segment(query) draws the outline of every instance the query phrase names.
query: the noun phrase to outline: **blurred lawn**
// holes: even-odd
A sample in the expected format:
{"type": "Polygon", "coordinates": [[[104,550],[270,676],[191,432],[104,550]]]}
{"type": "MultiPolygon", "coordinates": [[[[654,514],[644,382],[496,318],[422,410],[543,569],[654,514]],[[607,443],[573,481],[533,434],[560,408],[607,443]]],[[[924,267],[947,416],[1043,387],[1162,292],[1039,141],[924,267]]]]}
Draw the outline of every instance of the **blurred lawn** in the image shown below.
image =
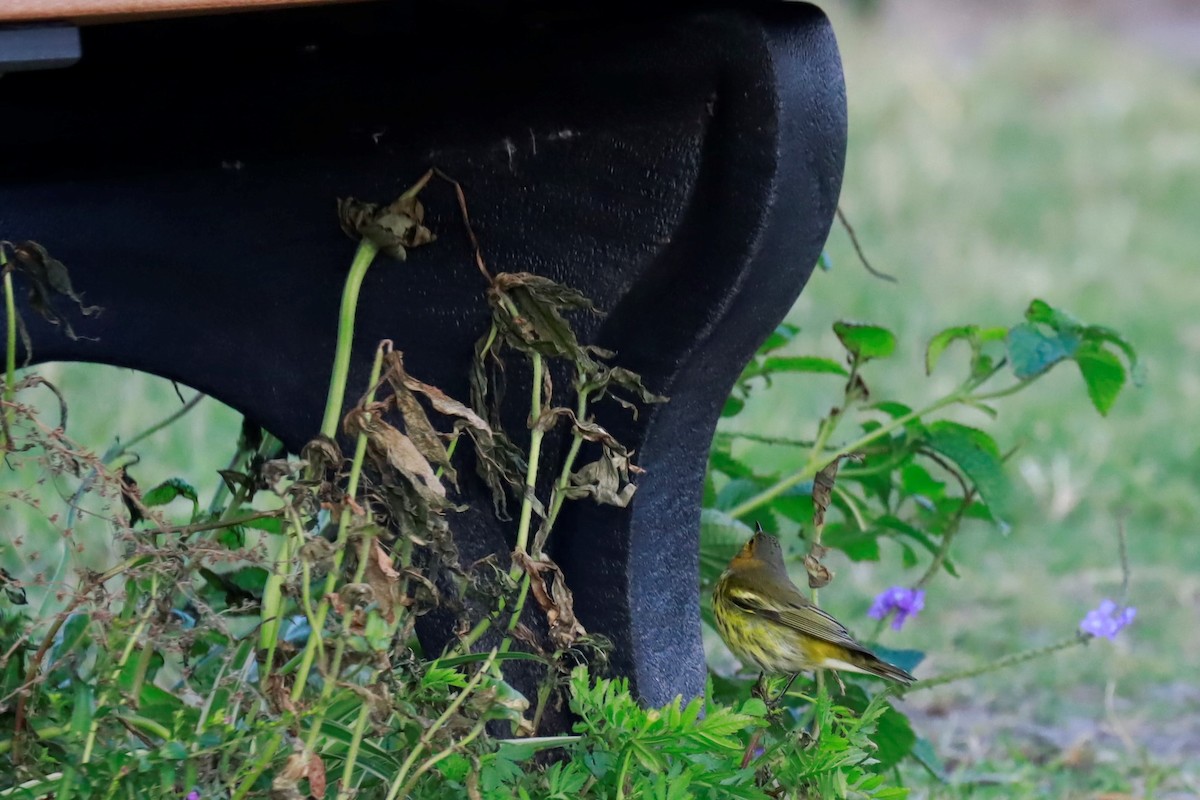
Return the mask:
{"type": "MultiPolygon", "coordinates": [[[[957,374],[951,360],[926,380],[922,362],[924,343],[941,328],[966,323],[1013,325],[1035,296],[1130,337],[1147,365],[1147,386],[1125,392],[1106,419],[1091,409],[1078,371],[1068,364],[1020,396],[1001,401],[998,422],[966,413],[961,421],[992,428],[1003,446],[1020,443],[1016,464],[1023,507],[1008,538],[982,526],[965,529],[957,541],[961,579],[934,583],[919,622],[883,637],[890,646],[915,646],[931,654],[919,673],[927,675],[1055,641],[1072,631],[1087,609],[1120,588],[1116,525],[1125,518],[1134,573],[1131,594],[1139,619],[1114,644],[1102,641],[1038,663],[914,697],[907,703],[943,756],[1002,783],[971,796],[1090,796],[1090,790],[1146,792],[1142,750],[1171,777],[1162,790],[1194,797],[1200,784],[1200,708],[1200,539],[1194,530],[1200,514],[1200,445],[1194,432],[1200,385],[1200,82],[1197,75],[1077,22],[1024,18],[975,32],[969,51],[947,52],[930,37],[896,37],[890,27],[829,9],[842,46],[850,107],[850,147],[842,204],[875,267],[899,277],[895,285],[871,279],[859,266],[844,232],[836,229],[828,246],[835,270],[816,274],[788,319],[804,328],[791,350],[832,356],[840,351],[829,325],[841,317],[888,325],[902,338],[897,356],[866,373],[875,395],[918,405],[950,387],[957,374]],[[1068,769],[1062,764],[1093,757],[1098,767],[1068,769]]],[[[781,379],[749,404],[737,428],[811,438],[818,418],[839,400],[836,380],[824,377],[781,379]]],[[[821,599],[845,621],[861,619],[872,595],[889,584],[909,582],[894,549],[879,566],[838,564],[843,578],[821,599]]],[[[787,453],[761,446],[745,449],[765,467],[784,462],[787,453]]]]}
{"type": "MultiPolygon", "coordinates": [[[[936,330],[959,323],[1013,324],[1034,296],[1129,335],[1147,364],[1148,385],[1125,393],[1106,420],[1092,410],[1075,369],[1062,366],[1030,392],[1004,402],[994,429],[1003,443],[1022,443],[1016,461],[1024,505],[1008,538],[984,527],[967,528],[958,539],[961,578],[933,584],[922,616],[901,633],[885,632],[884,644],[927,649],[926,675],[1057,640],[1074,629],[1084,612],[1119,587],[1115,531],[1122,514],[1128,527],[1138,619],[1115,643],[1099,642],[1038,663],[912,698],[906,705],[949,763],[982,780],[978,785],[921,789],[940,797],[1092,797],[1097,790],[1142,794],[1162,779],[1162,795],[1190,796],[1200,784],[1200,695],[1194,672],[1200,661],[1200,494],[1200,462],[1193,410],[1200,395],[1200,286],[1194,274],[1200,248],[1200,78],[1081,23],[1025,18],[978,32],[966,54],[850,16],[838,5],[830,9],[842,45],[850,99],[851,137],[843,204],[875,266],[900,278],[898,285],[872,280],[858,265],[843,231],[836,229],[829,246],[834,272],[816,274],[789,319],[803,327],[795,352],[831,355],[839,351],[829,325],[838,318],[869,320],[895,329],[902,342],[895,359],[867,373],[875,394],[918,404],[950,386],[953,358],[930,380],[923,376],[923,344],[936,330]]],[[[71,401],[70,436],[98,450],[132,436],[182,405],[170,384],[138,374],[90,365],[40,367],[71,401]]],[[[197,483],[206,504],[235,443],[239,416],[208,399],[182,421],[141,444],[134,475],[151,481],[179,474],[197,483]]],[[[736,425],[761,432],[806,437],[838,395],[830,378],[784,379],[752,401],[736,425]]],[[[882,565],[835,564],[841,577],[822,598],[847,623],[862,619],[871,596],[883,586],[912,580],[887,551],[882,565]]],[[[39,567],[7,547],[0,562],[21,574],[39,567]]],[[[785,464],[787,453],[761,448],[750,451],[765,467],[785,464]]],[[[53,547],[38,556],[53,562],[53,547]]]]}

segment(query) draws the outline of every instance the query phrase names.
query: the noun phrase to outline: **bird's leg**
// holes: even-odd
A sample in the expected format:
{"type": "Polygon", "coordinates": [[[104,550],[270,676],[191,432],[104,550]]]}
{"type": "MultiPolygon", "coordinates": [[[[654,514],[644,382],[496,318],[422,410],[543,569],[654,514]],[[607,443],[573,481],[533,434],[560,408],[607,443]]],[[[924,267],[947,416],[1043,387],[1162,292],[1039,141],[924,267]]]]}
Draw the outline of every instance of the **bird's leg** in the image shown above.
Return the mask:
{"type": "Polygon", "coordinates": [[[775,703],[781,702],[786,696],[791,686],[798,676],[799,673],[792,673],[779,695],[775,699],[775,703]]]}
{"type": "Polygon", "coordinates": [[[751,691],[751,696],[761,698],[769,707],[769,682],[765,672],[760,672],[759,676],[754,686],[751,691]]]}
{"type": "Polygon", "coordinates": [[[846,688],[841,678],[837,671],[830,670],[832,676],[837,683],[839,687],[842,696],[846,695],[846,688]]]}

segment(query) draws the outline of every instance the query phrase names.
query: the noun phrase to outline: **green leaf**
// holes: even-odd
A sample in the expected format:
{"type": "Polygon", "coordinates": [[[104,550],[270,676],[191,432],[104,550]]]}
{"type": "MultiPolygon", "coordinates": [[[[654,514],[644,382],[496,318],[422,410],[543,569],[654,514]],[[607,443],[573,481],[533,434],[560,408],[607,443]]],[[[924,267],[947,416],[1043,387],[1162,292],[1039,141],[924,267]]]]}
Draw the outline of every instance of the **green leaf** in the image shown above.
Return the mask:
{"type": "Polygon", "coordinates": [[[790,488],[773,499],[769,506],[771,510],[792,521],[804,526],[811,525],[813,517],[812,490],[813,481],[806,481],[790,488]]]}
{"type": "Polygon", "coordinates": [[[1143,365],[1139,361],[1135,349],[1121,334],[1109,328],[1101,326],[1087,326],[1083,331],[1083,337],[1086,342],[1112,344],[1123,352],[1129,364],[1129,370],[1132,381],[1135,386],[1143,385],[1145,378],[1143,365]]]}
{"type": "Polygon", "coordinates": [[[1080,348],[1075,357],[1076,362],[1085,381],[1090,399],[1101,415],[1106,416],[1124,385],[1126,378],[1126,371],[1119,358],[1112,352],[1100,346],[1090,343],[1080,348]]]}
{"type": "Polygon", "coordinates": [[[943,330],[930,339],[926,352],[926,374],[931,374],[942,354],[950,344],[959,339],[969,339],[976,328],[975,326],[958,326],[943,330]]]}
{"type": "Polygon", "coordinates": [[[764,343],[758,348],[758,353],[763,354],[769,353],[779,349],[791,342],[799,331],[799,327],[788,323],[781,323],[768,337],[764,343]]]}
{"type": "Polygon", "coordinates": [[[839,523],[829,523],[824,530],[823,545],[842,551],[851,561],[880,561],[880,550],[877,531],[862,531],[855,527],[839,523]]]}
{"type": "Polygon", "coordinates": [[[264,517],[249,520],[243,523],[243,527],[250,528],[278,535],[282,533],[282,517],[264,517]]]}
{"type": "Polygon", "coordinates": [[[70,725],[71,732],[75,735],[81,737],[88,735],[93,718],[94,710],[94,689],[92,685],[83,681],[75,681],[74,692],[70,725]]]}
{"type": "Polygon", "coordinates": [[[848,372],[842,365],[830,359],[812,356],[796,356],[792,357],[770,357],[764,360],[760,373],[788,372],[834,374],[847,377],[848,372]]]}
{"type": "Polygon", "coordinates": [[[894,352],[896,344],[895,334],[885,328],[874,325],[838,321],[834,323],[833,330],[845,348],[860,361],[876,358],[886,358],[894,352]]]}
{"type": "Polygon", "coordinates": [[[743,522],[717,509],[703,509],[701,513],[700,554],[701,581],[704,586],[712,585],[741,548],[753,536],[753,530],[743,522]]]}
{"type": "Polygon", "coordinates": [[[739,478],[728,482],[718,493],[716,503],[717,509],[727,510],[755,496],[763,489],[757,481],[744,478],[739,478]]]}
{"type": "Polygon", "coordinates": [[[735,416],[741,412],[745,405],[745,400],[732,395],[726,399],[720,415],[723,419],[735,416]]]}
{"type": "Polygon", "coordinates": [[[171,478],[146,492],[143,496],[143,504],[149,507],[164,505],[180,497],[190,500],[194,505],[198,503],[197,491],[191,485],[179,478],[171,478]]]}
{"type": "Polygon", "coordinates": [[[933,777],[944,783],[948,782],[948,777],[945,768],[931,743],[923,737],[918,737],[910,753],[911,757],[924,767],[933,777]]]}
{"type": "Polygon", "coordinates": [[[724,474],[732,478],[753,478],[753,470],[747,465],[733,457],[729,452],[714,447],[709,456],[709,464],[711,469],[724,474]]]}
{"type": "Polygon", "coordinates": [[[929,424],[927,442],[930,448],[957,464],[974,485],[983,501],[987,503],[998,521],[1005,518],[1010,507],[1011,497],[1011,487],[1008,476],[1004,469],[999,450],[993,439],[983,431],[953,422],[944,420],[929,424]]]}
{"type": "Polygon", "coordinates": [[[1041,328],[1028,323],[1015,326],[1010,330],[1006,343],[1008,358],[1017,379],[1026,380],[1044,373],[1056,364],[1073,356],[1079,344],[1079,337],[1072,334],[1062,335],[1055,333],[1047,333],[1041,328]]]}

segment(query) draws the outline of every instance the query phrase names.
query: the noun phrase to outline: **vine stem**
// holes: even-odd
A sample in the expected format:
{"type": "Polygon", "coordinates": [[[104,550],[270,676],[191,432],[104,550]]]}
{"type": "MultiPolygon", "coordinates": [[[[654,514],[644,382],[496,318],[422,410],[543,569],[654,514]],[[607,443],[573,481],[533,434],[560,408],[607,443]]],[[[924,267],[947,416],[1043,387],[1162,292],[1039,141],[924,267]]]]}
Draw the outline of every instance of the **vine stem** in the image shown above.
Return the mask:
{"type": "Polygon", "coordinates": [[[741,518],[770,502],[789,489],[807,480],[811,480],[824,467],[846,454],[856,452],[914,420],[961,401],[963,397],[962,391],[957,391],[919,409],[895,418],[848,444],[825,453],[815,448],[812,456],[802,468],[782,479],[766,489],[729,510],[730,517],[741,518]]]}
{"type": "Polygon", "coordinates": [[[1031,661],[1071,647],[1088,643],[1094,637],[1083,633],[1076,633],[1067,638],[1046,646],[1025,651],[1008,656],[981,666],[947,673],[936,677],[915,682],[902,690],[892,687],[897,693],[906,694],[975,677],[1031,661]]]}

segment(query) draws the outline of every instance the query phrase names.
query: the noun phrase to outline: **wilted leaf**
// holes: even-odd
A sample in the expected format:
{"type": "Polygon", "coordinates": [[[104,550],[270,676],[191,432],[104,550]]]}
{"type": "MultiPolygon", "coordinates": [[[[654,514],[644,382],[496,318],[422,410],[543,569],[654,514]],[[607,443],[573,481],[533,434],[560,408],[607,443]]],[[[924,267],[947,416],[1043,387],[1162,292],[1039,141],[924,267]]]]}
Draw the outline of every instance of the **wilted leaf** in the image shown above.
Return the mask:
{"type": "Polygon", "coordinates": [[[576,618],[573,609],[573,595],[567,587],[560,568],[552,561],[543,556],[540,560],[535,560],[525,553],[517,551],[513,553],[513,560],[529,575],[531,592],[547,619],[550,638],[558,650],[566,650],[581,636],[586,635],[586,631],[576,618]],[[547,587],[547,575],[551,581],[547,587]]]}
{"type": "MultiPolygon", "coordinates": [[[[44,247],[34,241],[23,241],[16,244],[0,241],[0,248],[11,254],[8,264],[15,274],[23,276],[28,283],[30,307],[48,322],[61,328],[71,340],[78,339],[69,321],[54,307],[53,298],[59,295],[67,297],[76,304],[83,316],[97,315],[102,309],[98,306],[89,306],[84,303],[82,295],[76,293],[72,285],[68,270],[62,262],[52,257],[44,247]]],[[[17,319],[26,353],[26,364],[32,356],[31,342],[22,320],[17,319]]]]}
{"type": "Polygon", "coordinates": [[[382,419],[380,414],[359,408],[351,411],[345,418],[345,430],[348,436],[367,435],[368,449],[380,467],[390,467],[405,478],[412,486],[431,498],[445,499],[445,490],[430,464],[408,436],[382,419]]]}
{"type": "Polygon", "coordinates": [[[819,589],[828,585],[833,579],[833,572],[820,561],[828,551],[826,547],[819,545],[814,545],[810,553],[805,556],[804,566],[808,576],[808,584],[810,588],[819,589]]]}
{"type": "Polygon", "coordinates": [[[393,202],[383,207],[351,198],[338,199],[338,218],[344,232],[353,239],[365,238],[374,243],[381,252],[402,261],[406,259],[406,249],[433,242],[436,237],[424,224],[425,210],[416,196],[432,176],[430,171],[421,180],[393,202]]]}
{"type": "Polygon", "coordinates": [[[626,508],[636,492],[636,486],[629,481],[629,472],[638,468],[632,466],[627,453],[604,446],[601,458],[586,464],[570,476],[570,485],[565,491],[566,497],[573,499],[591,497],[596,503],[626,508]]]}
{"type": "Polygon", "coordinates": [[[384,549],[377,538],[372,540],[371,551],[364,572],[364,579],[371,588],[382,615],[390,624],[396,621],[396,608],[405,604],[404,590],[401,573],[395,569],[391,557],[384,549]]]}
{"type": "Polygon", "coordinates": [[[335,440],[328,436],[318,435],[305,444],[301,452],[301,458],[309,464],[314,474],[319,475],[324,475],[331,470],[335,471],[340,469],[343,460],[343,456],[339,446],[335,440]]]}
{"type": "Polygon", "coordinates": [[[592,359],[585,348],[581,347],[572,329],[563,316],[563,311],[580,309],[595,312],[595,307],[588,298],[579,291],[546,278],[528,273],[500,273],[495,276],[488,295],[498,329],[508,345],[521,351],[536,352],[549,357],[560,357],[577,364],[586,364],[592,359]]]}

